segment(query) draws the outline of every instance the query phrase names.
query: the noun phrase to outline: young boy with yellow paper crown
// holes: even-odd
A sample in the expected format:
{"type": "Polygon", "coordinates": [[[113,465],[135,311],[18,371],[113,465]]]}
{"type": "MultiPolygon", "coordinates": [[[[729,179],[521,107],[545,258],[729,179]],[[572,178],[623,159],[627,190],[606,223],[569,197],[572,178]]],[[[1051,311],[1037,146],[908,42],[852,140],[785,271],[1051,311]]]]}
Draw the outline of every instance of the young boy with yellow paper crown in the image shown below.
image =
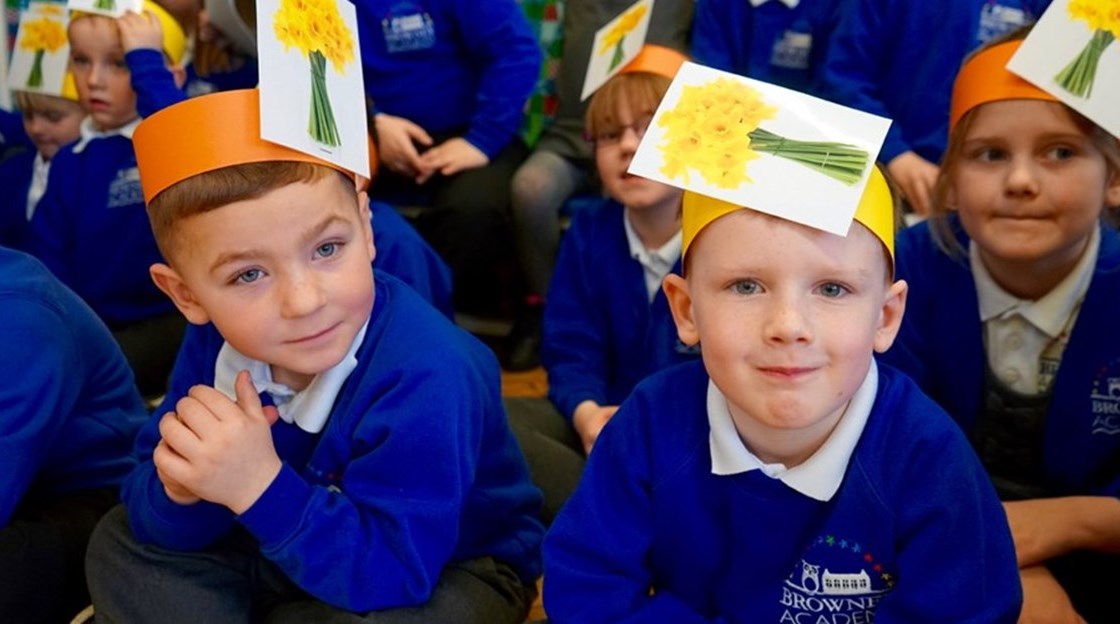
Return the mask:
{"type": "Polygon", "coordinates": [[[99,620],[145,622],[303,621],[521,623],[534,595],[543,529],[535,516],[541,502],[506,421],[500,398],[497,362],[489,351],[396,279],[369,268],[375,252],[365,191],[355,191],[355,178],[325,161],[261,140],[256,90],[205,95],[170,107],[139,125],[135,142],[149,214],[167,263],[152,266],[152,278],[191,322],[165,400],[137,440],[138,466],[122,486],[124,507],[110,512],[93,536],[89,554],[91,590],[99,620]],[[183,146],[176,158],[165,158],[168,144],[183,146]]]}
{"type": "MultiPolygon", "coordinates": [[[[163,392],[185,322],[148,278],[147,268],[161,259],[145,216],[131,137],[139,121],[138,108],[148,113],[175,99],[186,44],[182,28],[164,9],[150,0],[144,0],[144,14],[127,14],[119,19],[74,11],[69,24],[70,66],[80,103],[87,113],[80,126],[80,139],[55,155],[50,181],[31,221],[28,250],[42,261],[58,278],[84,299],[111,329],[134,370],[141,394],[155,397],[163,392]]],[[[168,157],[174,157],[178,146],[167,145],[168,157]]]]}
{"type": "MultiPolygon", "coordinates": [[[[794,212],[775,205],[751,209],[686,189],[682,215],[684,276],[669,275],[663,284],[682,342],[702,345],[702,360],[667,369],[642,382],[601,433],[578,488],[553,525],[545,544],[545,606],[553,622],[631,622],[1015,622],[1021,600],[1010,534],[997,499],[965,439],[945,414],[906,377],[875,362],[873,354],[889,348],[904,313],[906,283],[892,279],[894,200],[883,176],[873,166],[845,237],[782,218],[794,212]]],[[[793,173],[753,183],[782,189],[782,199],[820,173],[793,173]]],[[[816,198],[822,211],[835,212],[844,208],[832,193],[816,198]]],[[[703,173],[738,175],[729,163],[703,173]]],[[[717,104],[736,119],[751,113],[717,104]]]]}
{"type": "Polygon", "coordinates": [[[30,221],[46,187],[52,159],[59,150],[79,137],[79,125],[84,115],[70,78],[69,88],[56,95],[42,92],[14,91],[14,99],[22,115],[24,128],[33,145],[33,149],[18,151],[0,161],[0,185],[5,191],[0,197],[0,245],[25,250],[30,232],[30,221]]]}

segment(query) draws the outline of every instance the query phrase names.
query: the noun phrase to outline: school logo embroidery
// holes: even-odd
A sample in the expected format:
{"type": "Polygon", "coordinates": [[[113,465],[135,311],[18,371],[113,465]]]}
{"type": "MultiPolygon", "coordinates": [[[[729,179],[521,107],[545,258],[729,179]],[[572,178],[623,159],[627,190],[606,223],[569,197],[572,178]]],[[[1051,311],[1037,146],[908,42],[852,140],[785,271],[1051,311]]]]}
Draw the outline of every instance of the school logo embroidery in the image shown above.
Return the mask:
{"type": "Polygon", "coordinates": [[[770,63],[775,66],[788,69],[801,70],[807,70],[809,66],[812,43],[812,33],[798,32],[791,30],[786,30],[780,38],[776,40],[772,49],[770,63]]]}
{"type": "Polygon", "coordinates": [[[1107,435],[1111,436],[1120,434],[1120,361],[1114,361],[1100,367],[1094,379],[1090,396],[1092,416],[1091,434],[1096,435],[1107,435]]]}
{"type": "Polygon", "coordinates": [[[144,201],[140,181],[140,176],[136,166],[130,168],[118,170],[116,176],[109,186],[108,193],[107,208],[113,208],[138,205],[142,206],[144,201]]]}
{"type": "Polygon", "coordinates": [[[389,53],[397,53],[428,49],[434,47],[436,43],[436,36],[433,19],[430,14],[417,4],[409,2],[405,2],[393,6],[389,13],[381,22],[384,39],[389,53]]]}
{"type": "Polygon", "coordinates": [[[895,577],[873,553],[866,550],[858,541],[838,538],[833,535],[820,535],[794,568],[782,589],[781,605],[784,609],[779,622],[793,624],[849,624],[873,622],[877,603],[894,587],[895,577]]]}

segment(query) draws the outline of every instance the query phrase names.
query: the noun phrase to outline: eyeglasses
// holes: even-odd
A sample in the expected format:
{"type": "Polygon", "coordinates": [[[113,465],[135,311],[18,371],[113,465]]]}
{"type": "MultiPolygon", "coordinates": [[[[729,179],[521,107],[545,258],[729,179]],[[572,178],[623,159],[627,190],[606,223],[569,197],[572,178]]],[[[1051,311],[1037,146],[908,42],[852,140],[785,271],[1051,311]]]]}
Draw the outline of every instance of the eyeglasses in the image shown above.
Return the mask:
{"type": "Polygon", "coordinates": [[[590,139],[595,143],[596,147],[601,147],[615,145],[625,136],[626,131],[632,131],[639,141],[643,138],[653,119],[652,115],[641,119],[629,125],[610,127],[595,135],[590,139]]]}

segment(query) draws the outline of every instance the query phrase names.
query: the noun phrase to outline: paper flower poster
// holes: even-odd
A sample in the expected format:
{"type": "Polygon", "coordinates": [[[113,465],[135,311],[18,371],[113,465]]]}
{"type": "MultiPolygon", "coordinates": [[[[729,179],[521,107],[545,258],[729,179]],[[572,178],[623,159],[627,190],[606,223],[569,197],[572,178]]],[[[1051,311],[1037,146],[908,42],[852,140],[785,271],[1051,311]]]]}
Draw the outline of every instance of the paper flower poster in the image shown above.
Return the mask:
{"type": "Polygon", "coordinates": [[[639,0],[595,33],[589,63],[581,95],[581,100],[585,99],[619,71],[640,52],[645,41],[653,8],[654,0],[639,0]]]}
{"type": "Polygon", "coordinates": [[[335,163],[365,177],[369,176],[369,159],[364,90],[358,45],[356,13],[353,5],[345,0],[258,0],[257,5],[257,31],[262,138],[287,146],[335,163]]]}
{"type": "Polygon", "coordinates": [[[142,9],[142,0],[67,0],[67,8],[72,10],[105,15],[112,17],[119,17],[127,11],[140,13],[142,9]]]}
{"type": "Polygon", "coordinates": [[[9,86],[15,90],[32,91],[55,95],[61,95],[68,62],[69,50],[67,35],[68,12],[64,4],[49,2],[32,2],[22,14],[13,50],[9,76],[9,86]]]}
{"type": "Polygon", "coordinates": [[[1008,68],[1094,121],[1114,135],[1120,136],[1120,54],[1120,44],[1114,41],[1120,37],[1120,0],[1054,0],[1008,64],[1008,68]]]}
{"type": "Polygon", "coordinates": [[[846,234],[890,121],[798,92],[687,62],[670,86],[633,159],[628,172],[842,235],[846,234]]]}

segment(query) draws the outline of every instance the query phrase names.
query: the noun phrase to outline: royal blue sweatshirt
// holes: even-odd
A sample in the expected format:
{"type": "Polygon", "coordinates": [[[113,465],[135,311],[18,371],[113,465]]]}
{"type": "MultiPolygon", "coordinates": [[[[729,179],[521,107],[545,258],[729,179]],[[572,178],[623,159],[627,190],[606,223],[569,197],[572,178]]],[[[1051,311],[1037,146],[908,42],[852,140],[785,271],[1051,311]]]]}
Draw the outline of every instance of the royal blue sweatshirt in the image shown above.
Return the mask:
{"type": "Polygon", "coordinates": [[[30,226],[26,214],[28,193],[33,175],[35,158],[37,153],[35,149],[24,149],[15,152],[0,162],[0,189],[4,189],[0,196],[0,245],[15,249],[26,250],[30,233],[30,226]]]}

